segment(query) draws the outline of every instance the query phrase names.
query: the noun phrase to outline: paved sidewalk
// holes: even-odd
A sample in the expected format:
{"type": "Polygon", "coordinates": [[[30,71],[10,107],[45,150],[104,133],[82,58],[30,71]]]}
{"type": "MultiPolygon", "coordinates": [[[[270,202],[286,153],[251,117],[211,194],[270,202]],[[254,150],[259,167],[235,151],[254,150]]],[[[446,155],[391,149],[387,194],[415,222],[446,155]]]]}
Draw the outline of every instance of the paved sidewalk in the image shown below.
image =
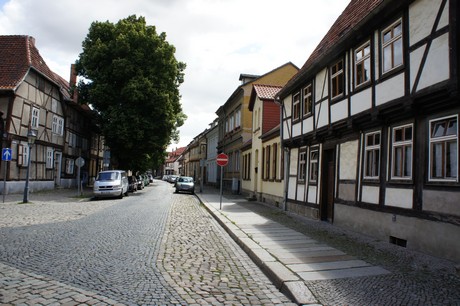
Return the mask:
{"type": "MultiPolygon", "coordinates": [[[[355,279],[357,283],[362,282],[367,283],[363,288],[372,284],[373,288],[389,288],[390,295],[394,288],[388,287],[388,283],[394,283],[394,279],[400,279],[401,275],[377,265],[373,265],[359,258],[350,255],[340,250],[270,219],[250,209],[257,205],[264,207],[266,211],[277,211],[277,209],[269,207],[262,203],[250,202],[242,197],[224,193],[221,204],[219,190],[209,188],[196,194],[207,209],[236,241],[265,272],[279,289],[299,304],[316,305],[321,303],[308,287],[312,284],[317,284],[322,281],[339,282],[343,279],[345,283],[350,279],[355,279]]],[[[409,280],[409,284],[398,293],[394,300],[394,304],[418,304],[417,299],[414,295],[413,288],[418,288],[418,283],[414,284],[409,280]]],[[[455,285],[458,279],[453,279],[455,285]]],[[[285,212],[278,211],[279,215],[285,212]]],[[[379,304],[375,299],[373,302],[379,304]]],[[[455,301],[457,297],[452,297],[455,301]]]]}

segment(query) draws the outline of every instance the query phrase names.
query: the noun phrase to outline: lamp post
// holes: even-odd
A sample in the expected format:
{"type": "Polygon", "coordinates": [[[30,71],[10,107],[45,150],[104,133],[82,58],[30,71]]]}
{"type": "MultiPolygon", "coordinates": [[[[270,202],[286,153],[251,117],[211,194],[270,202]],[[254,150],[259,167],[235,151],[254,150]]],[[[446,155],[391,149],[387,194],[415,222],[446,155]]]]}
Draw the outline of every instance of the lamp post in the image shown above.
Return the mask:
{"type": "Polygon", "coordinates": [[[24,189],[23,202],[24,203],[28,203],[29,187],[29,175],[30,171],[31,155],[31,149],[36,139],[37,135],[37,131],[32,129],[29,129],[27,136],[28,140],[28,158],[27,165],[26,180],[24,189]]]}

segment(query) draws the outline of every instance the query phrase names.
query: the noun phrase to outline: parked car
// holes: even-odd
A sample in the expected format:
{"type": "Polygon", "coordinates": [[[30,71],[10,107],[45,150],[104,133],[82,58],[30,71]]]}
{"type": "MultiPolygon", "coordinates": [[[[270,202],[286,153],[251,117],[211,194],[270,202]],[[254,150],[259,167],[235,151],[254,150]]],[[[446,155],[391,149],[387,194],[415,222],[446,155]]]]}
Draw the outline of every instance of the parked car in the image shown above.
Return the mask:
{"type": "Polygon", "coordinates": [[[194,181],[192,177],[188,177],[182,176],[183,177],[178,177],[178,178],[175,185],[175,192],[177,193],[182,191],[192,193],[190,194],[194,194],[195,190],[195,186],[194,181]]]}
{"type": "Polygon", "coordinates": [[[130,192],[134,192],[138,190],[138,182],[136,177],[134,176],[128,176],[128,185],[129,183],[128,189],[130,192]]]}
{"type": "Polygon", "coordinates": [[[174,184],[175,184],[179,176],[177,175],[170,175],[168,179],[168,182],[174,184]]]}
{"type": "Polygon", "coordinates": [[[140,190],[144,189],[144,181],[142,175],[138,175],[136,176],[138,183],[138,190],[140,190]]]}
{"type": "Polygon", "coordinates": [[[148,186],[150,183],[150,179],[149,181],[148,175],[144,174],[145,175],[142,175],[144,182],[144,186],[148,186]]]}
{"type": "Polygon", "coordinates": [[[123,198],[124,195],[128,196],[128,188],[129,184],[126,172],[122,170],[108,170],[99,172],[94,183],[93,192],[94,198],[111,197],[116,197],[123,198]]]}

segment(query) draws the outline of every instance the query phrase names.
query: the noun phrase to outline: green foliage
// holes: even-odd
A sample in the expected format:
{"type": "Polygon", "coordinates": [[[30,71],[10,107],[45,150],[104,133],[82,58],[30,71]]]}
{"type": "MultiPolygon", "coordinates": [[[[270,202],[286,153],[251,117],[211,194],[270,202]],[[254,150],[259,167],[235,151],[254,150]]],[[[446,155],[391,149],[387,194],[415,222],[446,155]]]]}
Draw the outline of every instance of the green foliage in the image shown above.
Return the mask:
{"type": "Polygon", "coordinates": [[[186,116],[181,109],[179,87],[184,80],[185,64],[176,60],[174,47],[167,42],[165,33],[157,34],[154,26],[147,26],[144,18],[133,15],[114,24],[109,22],[93,22],[85,39],[82,44],[83,50],[77,61],[78,74],[85,79],[78,84],[79,100],[92,106],[99,115],[100,125],[107,144],[111,150],[112,156],[120,168],[143,171],[164,161],[164,152],[170,141],[178,139],[178,128],[186,121],[186,116]]]}

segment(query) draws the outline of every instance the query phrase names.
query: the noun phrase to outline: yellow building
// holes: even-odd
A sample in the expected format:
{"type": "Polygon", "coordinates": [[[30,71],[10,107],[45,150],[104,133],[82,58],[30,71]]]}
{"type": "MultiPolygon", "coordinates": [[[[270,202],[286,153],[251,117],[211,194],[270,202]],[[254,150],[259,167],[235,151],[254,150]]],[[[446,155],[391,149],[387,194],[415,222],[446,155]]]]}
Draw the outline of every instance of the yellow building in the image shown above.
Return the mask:
{"type": "Polygon", "coordinates": [[[216,112],[218,117],[219,135],[218,151],[227,154],[229,158],[229,162],[227,166],[222,168],[223,172],[223,185],[226,190],[230,189],[235,193],[241,193],[241,150],[243,146],[248,140],[252,138],[252,114],[249,108],[250,95],[254,84],[259,84],[279,86],[283,86],[297,73],[298,69],[295,65],[289,62],[261,76],[242,74],[240,76],[241,85],[237,88],[225,103],[216,112]]]}

